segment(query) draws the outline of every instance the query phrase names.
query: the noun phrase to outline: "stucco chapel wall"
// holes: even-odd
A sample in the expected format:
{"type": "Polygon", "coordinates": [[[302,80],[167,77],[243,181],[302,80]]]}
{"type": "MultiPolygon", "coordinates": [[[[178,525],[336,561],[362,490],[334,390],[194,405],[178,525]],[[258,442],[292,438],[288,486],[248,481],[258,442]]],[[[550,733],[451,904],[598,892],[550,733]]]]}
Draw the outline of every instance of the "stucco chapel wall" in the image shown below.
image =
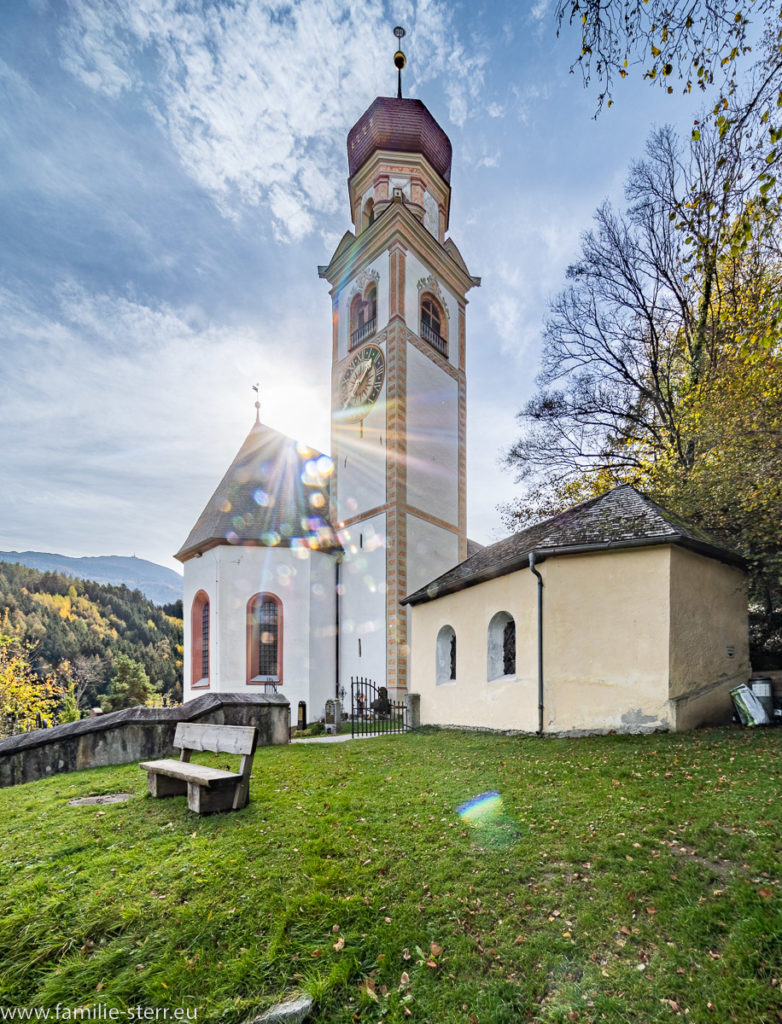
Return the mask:
{"type": "Polygon", "coordinates": [[[612,731],[632,732],[673,726],[668,703],[670,547],[655,547],[552,558],[539,567],[544,579],[544,728],[555,732],[612,731]]]}
{"type": "Polygon", "coordinates": [[[537,680],[535,578],[528,572],[518,572],[412,608],[410,691],[420,693],[421,723],[533,732],[537,727],[537,680]],[[489,621],[497,611],[506,611],[513,616],[516,624],[516,675],[487,683],[486,635],[489,621]],[[438,632],[449,624],[456,632],[456,680],[436,683],[436,649],[438,632]]]}
{"type": "Polygon", "coordinates": [[[673,548],[671,554],[671,613],[670,692],[678,729],[689,729],[705,723],[729,722],[733,713],[729,691],[733,686],[746,682],[750,674],[748,624],[748,599],[746,575],[739,569],[680,548],[673,548]]]}
{"type": "MultiPolygon", "coordinates": [[[[598,731],[635,731],[673,726],[668,706],[670,555],[668,547],[552,558],[539,564],[544,581],[544,732],[598,731]]],[[[527,731],[537,731],[537,580],[525,569],[413,608],[411,690],[421,694],[421,723],[527,731]],[[497,611],[509,612],[516,624],[516,675],[488,682],[487,634],[490,620],[497,611]],[[436,638],[441,626],[452,625],[457,637],[456,681],[436,684],[436,638]]]]}

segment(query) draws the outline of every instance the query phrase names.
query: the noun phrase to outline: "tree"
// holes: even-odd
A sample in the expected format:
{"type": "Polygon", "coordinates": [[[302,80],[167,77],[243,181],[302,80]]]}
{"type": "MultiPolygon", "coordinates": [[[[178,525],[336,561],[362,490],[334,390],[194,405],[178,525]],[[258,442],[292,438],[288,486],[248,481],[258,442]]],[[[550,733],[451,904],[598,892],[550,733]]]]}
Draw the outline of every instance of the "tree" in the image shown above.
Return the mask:
{"type": "Polygon", "coordinates": [[[596,227],[583,237],[580,257],[567,271],[569,286],[554,300],[546,328],[540,389],[519,416],[524,430],[506,457],[526,489],[520,500],[504,512],[509,525],[547,515],[620,482],[633,483],[671,509],[737,548],[750,562],[754,600],[764,613],[768,641],[782,596],[778,524],[782,518],[782,354],[779,319],[782,266],[778,223],[767,208],[747,219],[743,214],[756,201],[743,176],[745,154],[738,136],[713,130],[683,147],[669,128],[652,134],[645,159],[633,166],[626,191],[629,208],[619,213],[606,204],[596,213],[596,227]],[[699,259],[693,259],[689,236],[698,233],[699,259]],[[742,244],[735,243],[735,231],[748,227],[742,244]]]}
{"type": "Polygon", "coordinates": [[[580,52],[571,68],[580,68],[586,85],[596,76],[600,90],[598,103],[609,102],[617,79],[625,79],[636,69],[642,69],[643,78],[659,83],[669,94],[674,91],[673,81],[678,79],[687,93],[697,89],[703,91],[715,84],[719,87],[721,102],[736,91],[740,71],[751,65],[750,75],[757,94],[763,93],[767,81],[779,87],[779,54],[774,52],[774,43],[779,43],[781,13],[776,0],[558,0],[556,14],[558,32],[566,24],[580,28],[580,52]],[[752,55],[758,23],[764,25],[765,31],[761,46],[761,57],[752,64],[752,55]]]}
{"type": "MultiPolygon", "coordinates": [[[[557,0],[557,22],[560,30],[564,23],[581,27],[581,50],[571,70],[580,67],[586,86],[595,75],[599,81],[598,112],[606,99],[610,107],[616,78],[624,78],[640,66],[646,79],[663,84],[668,93],[675,91],[671,82],[678,77],[687,93],[695,87],[712,93],[709,112],[694,119],[692,139],[699,142],[705,118],[721,137],[731,134],[742,141],[745,180],[757,187],[756,202],[743,211],[741,229],[734,232],[734,243],[744,244],[752,216],[768,225],[767,210],[772,210],[771,222],[778,219],[782,202],[782,181],[779,170],[782,159],[782,6],[775,0],[573,0],[557,0]]],[[[697,234],[689,235],[695,261],[701,260],[701,240],[697,234]]],[[[696,192],[691,198],[703,210],[705,197],[696,192]]]]}
{"type": "Polygon", "coordinates": [[[0,737],[35,728],[40,719],[50,725],[58,699],[57,689],[51,677],[39,678],[31,665],[32,647],[13,636],[0,633],[0,737]]]}
{"type": "Polygon", "coordinates": [[[114,665],[115,673],[111,681],[108,693],[104,699],[102,705],[104,711],[109,712],[142,705],[146,706],[155,698],[157,694],[141,664],[123,654],[119,654],[115,659],[114,665]]]}

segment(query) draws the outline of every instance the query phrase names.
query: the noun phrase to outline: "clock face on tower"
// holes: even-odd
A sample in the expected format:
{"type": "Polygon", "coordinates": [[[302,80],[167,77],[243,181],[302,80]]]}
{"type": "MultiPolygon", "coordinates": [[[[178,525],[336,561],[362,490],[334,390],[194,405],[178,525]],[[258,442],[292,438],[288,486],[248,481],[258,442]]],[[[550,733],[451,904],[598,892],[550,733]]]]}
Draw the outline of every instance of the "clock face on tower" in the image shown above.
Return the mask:
{"type": "Polygon", "coordinates": [[[384,359],[382,351],[373,344],[363,348],[349,363],[342,376],[340,394],[343,419],[358,420],[365,417],[381,392],[384,378],[384,359]]]}

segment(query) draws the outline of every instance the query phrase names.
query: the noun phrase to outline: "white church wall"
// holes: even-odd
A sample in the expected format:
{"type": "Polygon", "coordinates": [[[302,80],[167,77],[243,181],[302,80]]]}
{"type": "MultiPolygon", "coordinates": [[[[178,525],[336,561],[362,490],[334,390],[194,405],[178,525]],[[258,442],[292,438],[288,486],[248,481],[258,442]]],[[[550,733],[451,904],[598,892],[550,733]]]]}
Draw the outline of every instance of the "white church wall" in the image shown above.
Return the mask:
{"type": "MultiPolygon", "coordinates": [[[[326,701],[336,696],[336,557],[313,551],[310,560],[310,619],[309,656],[309,696],[307,700],[307,710],[308,722],[324,716],[326,701]]],[[[292,706],[292,714],[295,722],[298,705],[292,706]]]]}
{"type": "Polygon", "coordinates": [[[407,578],[407,592],[411,594],[454,566],[459,562],[459,539],[457,535],[411,514],[407,514],[407,551],[408,555],[407,578]]]}
{"type": "Polygon", "coordinates": [[[458,525],[458,383],[440,370],[435,363],[412,346],[408,346],[407,365],[407,503],[412,506],[454,525],[458,525]]]}
{"type": "Polygon", "coordinates": [[[386,684],[386,516],[382,514],[340,532],[340,538],[346,551],[345,559],[340,569],[342,596],[340,607],[340,684],[344,686],[349,698],[351,676],[370,678],[379,685],[386,684]]]}
{"type": "MultiPolygon", "coordinates": [[[[430,278],[431,270],[412,253],[408,252],[406,256],[405,289],[405,320],[409,328],[419,334],[420,327],[419,300],[421,291],[418,286],[420,280],[430,278]]],[[[458,365],[458,302],[442,281],[436,278],[439,295],[447,310],[447,321],[448,359],[454,365],[458,365]]]]}
{"type": "Polygon", "coordinates": [[[322,716],[326,700],[334,695],[336,653],[335,644],[336,597],[335,590],[335,557],[321,552],[294,549],[219,545],[188,561],[184,568],[185,646],[186,658],[183,698],[186,702],[208,691],[190,686],[192,644],[190,611],[198,590],[205,590],[210,600],[210,692],[263,692],[263,687],[247,683],[247,607],[250,600],[256,593],[272,593],[282,601],[282,685],[278,691],[290,701],[292,716],[295,722],[299,700],[306,701],[309,719],[322,716]]]}
{"type": "Polygon", "coordinates": [[[183,648],[185,653],[183,669],[183,702],[196,697],[205,692],[219,690],[219,651],[218,624],[220,617],[220,597],[218,583],[219,576],[216,559],[216,549],[211,549],[203,553],[202,557],[189,559],[183,566],[183,648]],[[209,653],[210,679],[208,688],[199,687],[194,690],[191,685],[193,641],[192,630],[192,608],[197,593],[202,590],[206,593],[210,604],[210,634],[209,653]]]}

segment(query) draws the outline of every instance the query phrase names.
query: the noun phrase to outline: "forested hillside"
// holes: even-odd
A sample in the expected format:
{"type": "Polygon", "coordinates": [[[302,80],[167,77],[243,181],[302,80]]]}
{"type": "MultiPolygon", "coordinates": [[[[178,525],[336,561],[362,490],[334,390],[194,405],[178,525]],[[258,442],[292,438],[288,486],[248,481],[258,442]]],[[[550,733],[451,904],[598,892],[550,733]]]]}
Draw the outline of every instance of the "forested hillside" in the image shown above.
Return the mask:
{"type": "Polygon", "coordinates": [[[0,562],[19,563],[44,572],[57,572],[107,585],[124,586],[139,590],[149,599],[161,605],[181,600],[183,583],[181,575],[166,567],[134,556],[120,556],[116,555],[72,557],[54,553],[27,550],[22,552],[10,551],[0,551],[0,562]]]}
{"type": "Polygon", "coordinates": [[[43,572],[18,564],[0,562],[0,634],[19,640],[29,650],[29,661],[37,676],[55,678],[62,690],[70,689],[81,710],[104,703],[118,669],[128,659],[142,667],[160,700],[179,702],[182,694],[182,601],[162,607],[157,606],[136,590],[79,579],[53,572],[43,572]]]}

